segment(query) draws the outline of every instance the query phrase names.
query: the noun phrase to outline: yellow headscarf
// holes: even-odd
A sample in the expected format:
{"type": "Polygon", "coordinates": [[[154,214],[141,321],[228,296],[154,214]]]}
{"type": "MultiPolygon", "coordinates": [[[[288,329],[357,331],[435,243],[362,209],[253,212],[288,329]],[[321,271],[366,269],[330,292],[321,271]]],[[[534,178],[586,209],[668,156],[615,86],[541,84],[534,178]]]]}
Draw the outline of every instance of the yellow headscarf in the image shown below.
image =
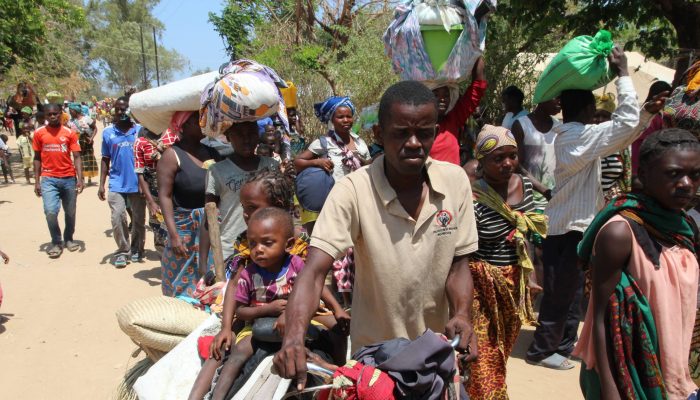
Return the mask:
{"type": "Polygon", "coordinates": [[[612,113],[615,111],[616,107],[615,99],[615,95],[611,93],[606,93],[602,95],[595,95],[596,101],[596,109],[601,109],[612,113]]]}
{"type": "Polygon", "coordinates": [[[513,146],[517,147],[517,143],[510,130],[506,128],[485,124],[479,134],[476,141],[476,158],[480,159],[498,148],[505,146],[513,146]]]}

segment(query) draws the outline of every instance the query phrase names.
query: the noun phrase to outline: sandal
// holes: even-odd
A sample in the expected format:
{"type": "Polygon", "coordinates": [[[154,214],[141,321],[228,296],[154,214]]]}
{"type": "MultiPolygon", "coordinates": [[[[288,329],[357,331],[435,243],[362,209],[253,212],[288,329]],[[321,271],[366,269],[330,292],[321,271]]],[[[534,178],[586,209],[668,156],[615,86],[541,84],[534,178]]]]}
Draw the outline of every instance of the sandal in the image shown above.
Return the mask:
{"type": "Polygon", "coordinates": [[[74,241],[70,240],[65,242],[65,246],[68,251],[72,252],[77,251],[80,247],[80,245],[74,241]]]}
{"type": "Polygon", "coordinates": [[[49,258],[55,259],[60,257],[62,253],[63,249],[60,245],[53,244],[47,251],[49,258]]]}
{"type": "Polygon", "coordinates": [[[116,256],[113,262],[114,267],[118,268],[122,268],[126,267],[128,263],[127,256],[123,254],[121,254],[116,256]]]}
{"type": "Polygon", "coordinates": [[[550,356],[540,361],[533,361],[526,358],[526,362],[531,365],[540,366],[551,369],[558,370],[568,370],[576,367],[566,358],[557,353],[555,353],[550,356]]]}

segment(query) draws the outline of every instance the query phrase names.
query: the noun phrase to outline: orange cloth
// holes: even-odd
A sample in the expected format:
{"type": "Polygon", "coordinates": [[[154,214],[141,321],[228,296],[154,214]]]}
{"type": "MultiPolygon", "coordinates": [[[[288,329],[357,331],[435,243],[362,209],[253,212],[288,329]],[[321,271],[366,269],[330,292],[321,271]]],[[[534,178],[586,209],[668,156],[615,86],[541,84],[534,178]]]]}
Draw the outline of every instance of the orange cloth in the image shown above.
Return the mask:
{"type": "Polygon", "coordinates": [[[692,92],[700,88],[700,60],[693,64],[689,71],[688,76],[687,92],[692,92]]]}
{"type": "MultiPolygon", "coordinates": [[[[658,334],[661,368],[665,385],[671,399],[685,399],[697,388],[691,378],[688,363],[688,359],[695,320],[698,285],[698,262],[691,251],[676,246],[672,248],[663,247],[660,256],[660,268],[656,269],[651,260],[649,260],[633,235],[631,256],[627,268],[628,273],[635,279],[640,289],[645,295],[649,302],[658,334]]],[[[581,335],[573,354],[581,358],[588,368],[594,368],[596,364],[595,349],[593,333],[593,298],[591,297],[581,335]]],[[[628,222],[618,215],[609,220],[607,224],[617,221],[628,222]]]]}

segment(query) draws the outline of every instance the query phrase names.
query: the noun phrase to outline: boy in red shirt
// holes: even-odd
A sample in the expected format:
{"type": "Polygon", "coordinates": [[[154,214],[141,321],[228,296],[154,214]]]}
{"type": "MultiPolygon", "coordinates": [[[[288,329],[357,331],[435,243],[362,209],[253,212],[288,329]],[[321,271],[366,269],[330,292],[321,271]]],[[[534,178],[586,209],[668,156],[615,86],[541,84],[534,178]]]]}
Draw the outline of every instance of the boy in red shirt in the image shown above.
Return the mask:
{"type": "Polygon", "coordinates": [[[480,57],[475,63],[472,74],[473,79],[471,84],[459,99],[459,87],[455,84],[428,83],[427,85],[434,93],[438,101],[438,131],[429,157],[434,159],[460,165],[460,148],[458,140],[460,130],[464,127],[468,119],[476,109],[487,88],[484,72],[484,59],[480,57]]]}
{"type": "Polygon", "coordinates": [[[45,105],[45,113],[49,124],[36,130],[33,138],[35,182],[35,194],[43,199],[44,209],[53,245],[46,251],[50,258],[58,258],[62,254],[63,246],[70,251],[76,251],[80,247],[73,239],[75,227],[76,203],[77,194],[82,193],[83,185],[82,168],[77,134],[69,129],[61,125],[61,107],[56,104],[45,105]],[[57,219],[62,203],[65,215],[65,229],[62,237],[57,219]],[[70,152],[74,155],[72,161],[70,152]]]}

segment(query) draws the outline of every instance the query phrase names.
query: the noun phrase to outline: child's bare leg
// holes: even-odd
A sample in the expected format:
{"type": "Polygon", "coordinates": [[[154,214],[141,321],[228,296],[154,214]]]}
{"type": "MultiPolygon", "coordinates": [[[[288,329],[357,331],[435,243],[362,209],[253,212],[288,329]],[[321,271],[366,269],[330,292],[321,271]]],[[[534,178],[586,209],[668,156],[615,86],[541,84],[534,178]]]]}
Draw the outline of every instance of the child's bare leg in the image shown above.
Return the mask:
{"type": "Polygon", "coordinates": [[[202,400],[205,395],[210,391],[212,380],[218,367],[221,366],[222,361],[211,358],[209,358],[204,363],[196,379],[189,395],[188,400],[202,400]]]}
{"type": "Polygon", "coordinates": [[[222,368],[217,382],[214,388],[212,399],[215,400],[223,400],[247,361],[253,354],[251,336],[244,338],[234,346],[229,357],[225,362],[222,368]]]}
{"type": "Polygon", "coordinates": [[[342,335],[338,331],[334,329],[337,324],[335,318],[331,315],[325,315],[323,316],[315,316],[313,319],[328,328],[328,335],[331,341],[332,350],[330,355],[336,365],[343,365],[346,363],[347,349],[347,336],[342,335]]]}

